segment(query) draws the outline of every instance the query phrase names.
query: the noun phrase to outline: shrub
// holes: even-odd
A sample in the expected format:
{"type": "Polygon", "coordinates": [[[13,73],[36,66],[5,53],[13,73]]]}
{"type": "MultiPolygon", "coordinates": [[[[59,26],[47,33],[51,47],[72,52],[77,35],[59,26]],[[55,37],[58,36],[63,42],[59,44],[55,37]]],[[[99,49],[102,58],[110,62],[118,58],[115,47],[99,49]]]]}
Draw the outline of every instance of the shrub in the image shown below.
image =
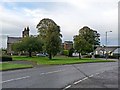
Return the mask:
{"type": "Polygon", "coordinates": [[[8,55],[4,56],[0,56],[0,61],[12,61],[12,57],[10,56],[6,56],[8,55]]]}
{"type": "Polygon", "coordinates": [[[99,54],[95,55],[95,58],[105,58],[105,55],[97,55],[99,54]]]}
{"type": "Polygon", "coordinates": [[[64,55],[68,56],[69,55],[69,51],[67,50],[63,50],[63,55],[64,55]]]}
{"type": "Polygon", "coordinates": [[[119,59],[119,56],[115,55],[111,56],[107,57],[109,58],[114,59],[119,59]]]}
{"type": "Polygon", "coordinates": [[[74,49],[72,47],[69,51],[69,55],[67,56],[72,57],[73,52],[74,54],[74,49]]]}

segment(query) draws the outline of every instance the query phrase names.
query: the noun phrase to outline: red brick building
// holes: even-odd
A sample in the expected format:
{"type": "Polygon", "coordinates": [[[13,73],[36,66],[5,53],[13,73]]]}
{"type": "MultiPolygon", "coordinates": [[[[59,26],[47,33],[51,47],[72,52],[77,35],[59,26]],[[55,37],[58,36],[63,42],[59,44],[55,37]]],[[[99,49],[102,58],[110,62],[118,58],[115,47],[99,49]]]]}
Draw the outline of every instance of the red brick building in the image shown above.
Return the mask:
{"type": "Polygon", "coordinates": [[[65,41],[63,45],[64,45],[64,50],[71,50],[69,49],[73,48],[73,42],[71,41],[65,41]]]}

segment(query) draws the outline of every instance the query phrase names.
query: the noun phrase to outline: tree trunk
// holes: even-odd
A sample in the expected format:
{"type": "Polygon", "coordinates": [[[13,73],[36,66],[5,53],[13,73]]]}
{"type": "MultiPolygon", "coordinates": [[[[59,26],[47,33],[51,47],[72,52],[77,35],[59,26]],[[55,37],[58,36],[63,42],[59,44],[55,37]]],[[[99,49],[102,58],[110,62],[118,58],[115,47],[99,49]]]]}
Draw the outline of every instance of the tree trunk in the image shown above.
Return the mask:
{"type": "Polygon", "coordinates": [[[32,57],[32,52],[29,52],[29,57],[32,57]]]}
{"type": "Polygon", "coordinates": [[[79,51],[79,59],[81,59],[81,56],[79,51]]]}
{"type": "Polygon", "coordinates": [[[52,58],[52,54],[50,52],[49,57],[50,61],[52,58]]]}

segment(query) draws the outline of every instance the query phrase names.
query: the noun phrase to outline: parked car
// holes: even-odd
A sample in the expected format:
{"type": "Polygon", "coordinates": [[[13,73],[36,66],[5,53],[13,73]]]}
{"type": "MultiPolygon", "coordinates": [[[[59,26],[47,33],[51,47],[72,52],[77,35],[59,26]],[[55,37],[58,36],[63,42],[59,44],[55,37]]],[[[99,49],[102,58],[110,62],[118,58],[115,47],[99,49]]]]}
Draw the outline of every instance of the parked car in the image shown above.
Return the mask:
{"type": "Polygon", "coordinates": [[[46,53],[40,53],[36,54],[36,56],[39,56],[44,57],[49,55],[46,53]]]}
{"type": "Polygon", "coordinates": [[[46,57],[45,56],[47,55],[40,53],[36,54],[36,56],[46,57]]]}

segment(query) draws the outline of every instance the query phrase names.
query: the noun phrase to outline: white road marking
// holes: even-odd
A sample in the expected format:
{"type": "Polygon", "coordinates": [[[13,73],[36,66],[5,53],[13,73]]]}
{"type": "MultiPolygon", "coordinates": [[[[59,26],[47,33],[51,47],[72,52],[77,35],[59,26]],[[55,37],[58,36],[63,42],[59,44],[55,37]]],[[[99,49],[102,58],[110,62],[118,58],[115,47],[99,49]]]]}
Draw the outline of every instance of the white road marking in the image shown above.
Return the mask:
{"type": "Polygon", "coordinates": [[[106,72],[104,71],[100,72],[102,73],[106,72]]]}
{"type": "Polygon", "coordinates": [[[40,75],[44,75],[46,73],[40,73],[40,75]]]}
{"type": "MultiPolygon", "coordinates": [[[[89,78],[89,77],[93,77],[95,75],[91,75],[88,77],[86,77],[73,83],[75,85],[89,78]]],[[[97,74],[98,74],[98,73],[97,72],[97,74]]]]}
{"type": "MultiPolygon", "coordinates": [[[[24,76],[26,77],[22,77],[13,79],[7,80],[0,82],[0,83],[4,83],[12,81],[20,80],[23,79],[31,77],[29,76],[24,76]]],[[[39,74],[41,75],[44,75],[47,74],[45,75],[54,73],[58,72],[65,71],[65,69],[61,70],[53,71],[49,72],[39,74]]]]}
{"type": "Polygon", "coordinates": [[[88,77],[93,77],[95,75],[91,75],[88,77]]]}
{"type": "Polygon", "coordinates": [[[97,75],[101,73],[96,73],[96,75],[97,75]]]}
{"type": "Polygon", "coordinates": [[[79,81],[74,82],[74,86],[75,85],[81,82],[83,80],[79,80],[79,81]]]}
{"type": "Polygon", "coordinates": [[[19,80],[27,78],[31,77],[30,76],[26,76],[24,77],[23,77],[12,79],[0,82],[0,83],[4,83],[12,81],[19,80]]]}
{"type": "Polygon", "coordinates": [[[65,69],[61,70],[53,71],[50,72],[42,73],[40,74],[47,74],[45,75],[50,74],[60,72],[65,71],[65,69]]]}
{"type": "MultiPolygon", "coordinates": [[[[75,85],[89,78],[89,77],[93,77],[95,75],[91,75],[89,76],[84,78],[73,83],[75,85]]],[[[96,75],[100,74],[101,73],[96,73],[96,75]]]]}
{"type": "Polygon", "coordinates": [[[83,81],[84,80],[88,79],[88,77],[86,77],[73,83],[75,85],[83,81]]]}
{"type": "Polygon", "coordinates": [[[86,77],[82,79],[82,81],[88,79],[88,77],[86,77]]]}
{"type": "Polygon", "coordinates": [[[71,87],[71,85],[69,85],[67,86],[62,90],[65,90],[71,87]]]}
{"type": "Polygon", "coordinates": [[[60,72],[60,70],[56,71],[53,71],[45,73],[45,74],[49,74],[53,73],[60,72]]]}
{"type": "MultiPolygon", "coordinates": [[[[95,75],[91,75],[89,76],[84,78],[73,83],[75,85],[89,78],[89,77],[93,77],[95,75]]],[[[73,85],[69,85],[62,90],[65,90],[71,87],[73,85]]],[[[96,75],[101,74],[99,73],[94,74],[96,75]]],[[[101,73],[102,73],[106,71],[102,71],[101,73]]]]}

